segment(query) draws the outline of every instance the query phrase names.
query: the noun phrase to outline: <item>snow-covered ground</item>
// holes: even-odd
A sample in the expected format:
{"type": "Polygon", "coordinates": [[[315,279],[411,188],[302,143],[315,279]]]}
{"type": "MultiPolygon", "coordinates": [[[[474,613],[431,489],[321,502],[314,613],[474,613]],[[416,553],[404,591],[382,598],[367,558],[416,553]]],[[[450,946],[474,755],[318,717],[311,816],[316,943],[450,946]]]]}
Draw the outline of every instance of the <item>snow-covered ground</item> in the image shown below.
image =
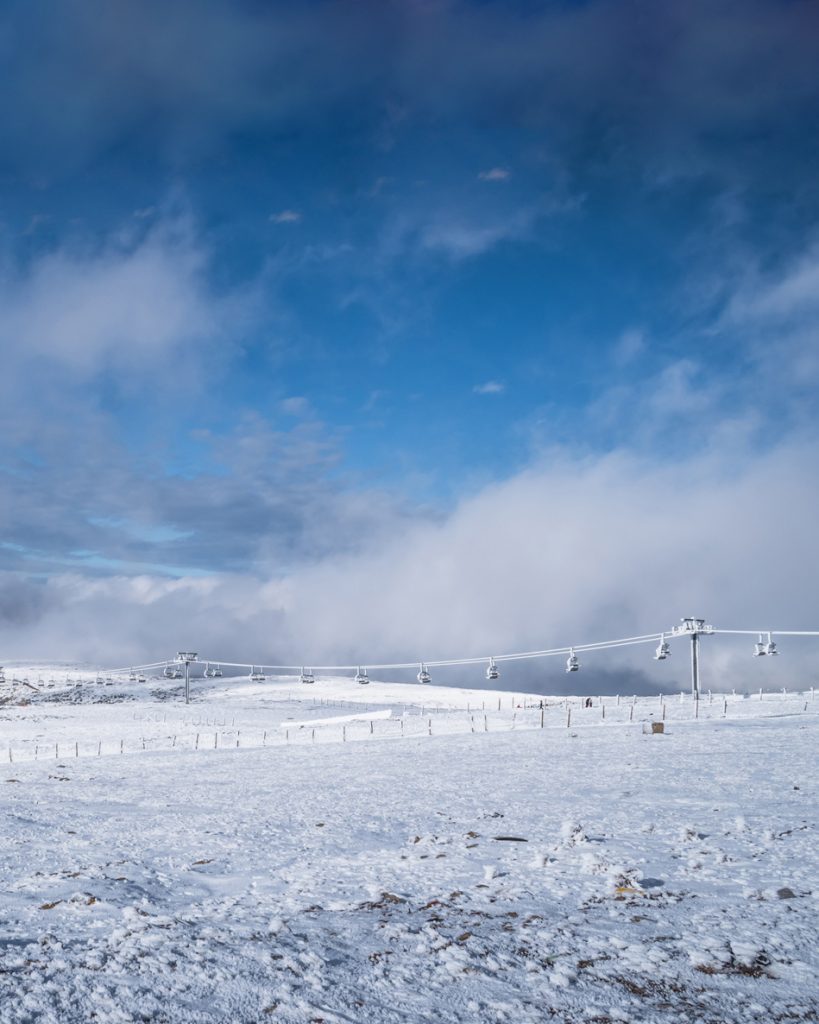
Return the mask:
{"type": "Polygon", "coordinates": [[[819,873],[816,754],[819,703],[810,693],[705,699],[695,720],[690,697],[596,699],[592,706],[535,696],[324,680],[300,689],[292,680],[195,682],[191,706],[179,702],[177,682],[150,680],[143,686],[73,684],[55,671],[39,692],[5,689],[15,700],[0,707],[0,751],[12,750],[2,776],[0,1022],[385,1022],[698,1021],[713,1024],[817,1020],[819,873]],[[645,735],[644,723],[663,719],[665,735],[645,735]]]}

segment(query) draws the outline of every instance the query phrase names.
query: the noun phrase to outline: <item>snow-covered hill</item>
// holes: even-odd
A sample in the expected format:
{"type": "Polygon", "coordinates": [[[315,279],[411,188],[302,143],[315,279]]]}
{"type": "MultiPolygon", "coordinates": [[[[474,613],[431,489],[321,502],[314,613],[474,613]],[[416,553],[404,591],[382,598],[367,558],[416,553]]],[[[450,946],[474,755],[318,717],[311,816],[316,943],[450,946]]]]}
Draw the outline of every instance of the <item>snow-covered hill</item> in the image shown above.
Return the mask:
{"type": "Polygon", "coordinates": [[[28,703],[0,707],[0,748],[14,751],[2,777],[0,1022],[72,1024],[86,1021],[285,1022],[642,1021],[768,1022],[816,1019],[818,873],[816,751],[819,723],[811,695],[705,701],[696,720],[689,699],[667,698],[664,735],[645,735],[641,720],[662,718],[660,701],[607,700],[588,709],[556,699],[540,709],[541,697],[321,680],[308,694],[288,681],[197,684],[192,705],[179,704],[176,682],[148,680],[144,688],[84,685],[82,695],[55,674],[28,703]],[[199,749],[182,744],[198,733],[199,749]]]}

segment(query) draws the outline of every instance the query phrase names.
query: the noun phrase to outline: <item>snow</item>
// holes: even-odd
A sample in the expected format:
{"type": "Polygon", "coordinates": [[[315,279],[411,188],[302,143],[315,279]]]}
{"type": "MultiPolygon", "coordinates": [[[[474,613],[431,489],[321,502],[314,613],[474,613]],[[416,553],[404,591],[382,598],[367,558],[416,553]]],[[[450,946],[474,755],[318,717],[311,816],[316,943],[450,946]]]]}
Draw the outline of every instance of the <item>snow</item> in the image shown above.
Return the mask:
{"type": "Polygon", "coordinates": [[[600,702],[588,710],[564,699],[547,700],[541,728],[540,697],[332,680],[301,688],[291,680],[195,682],[193,704],[180,703],[178,684],[85,686],[82,704],[56,670],[53,688],[0,708],[0,748],[13,751],[0,778],[2,788],[0,1022],[287,1022],[638,1021],[767,1022],[816,1019],[818,876],[816,746],[819,723],[812,694],[742,697],[704,701],[695,721],[690,700],[666,700],[666,733],[645,736],[640,725],[663,714],[657,698],[600,702]]]}

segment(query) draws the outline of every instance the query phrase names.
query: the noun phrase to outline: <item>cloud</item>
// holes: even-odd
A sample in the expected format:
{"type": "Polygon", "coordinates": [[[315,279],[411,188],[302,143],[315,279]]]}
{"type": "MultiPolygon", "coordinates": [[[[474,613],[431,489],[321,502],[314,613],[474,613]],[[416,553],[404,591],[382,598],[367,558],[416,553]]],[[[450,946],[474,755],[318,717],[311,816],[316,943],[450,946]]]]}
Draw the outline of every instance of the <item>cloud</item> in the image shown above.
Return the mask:
{"type": "Polygon", "coordinates": [[[487,182],[497,182],[509,180],[510,174],[508,169],[500,167],[495,167],[485,171],[481,171],[478,175],[479,180],[487,182]]]}
{"type": "Polygon", "coordinates": [[[276,224],[282,224],[297,223],[301,221],[303,215],[299,212],[291,209],[285,209],[270,216],[270,221],[276,224]]]}
{"type": "Polygon", "coordinates": [[[191,223],[185,218],[159,222],[146,233],[120,234],[91,245],[68,241],[42,255],[22,271],[7,265],[0,274],[0,337],[6,357],[25,361],[46,360],[79,377],[91,377],[111,370],[143,376],[187,348],[212,345],[225,340],[225,327],[230,315],[229,303],[216,296],[206,280],[208,255],[195,238],[191,223]]]}
{"type": "MultiPolygon", "coordinates": [[[[87,579],[67,572],[44,582],[37,621],[0,628],[5,647],[125,663],[175,651],[183,640],[214,658],[317,663],[474,656],[589,641],[670,628],[683,614],[701,614],[722,628],[811,628],[810,612],[819,560],[813,518],[819,495],[815,441],[794,439],[740,465],[731,457],[699,453],[670,464],[618,452],[589,459],[554,450],[550,458],[465,500],[443,519],[398,525],[389,509],[380,510],[386,526],[364,547],[252,581],[243,575],[174,580],[147,577],[87,579]]],[[[751,662],[748,643],[713,637],[704,655],[704,686],[796,685],[811,679],[816,650],[806,641],[783,642],[783,655],[774,666],[751,662]]],[[[649,647],[584,658],[584,672],[575,683],[595,689],[616,669],[622,693],[651,679],[667,691],[688,686],[685,650],[677,644],[669,664],[654,665],[649,647]]],[[[544,691],[565,685],[562,663],[557,660],[530,668],[529,683],[544,691]]]]}
{"type": "Polygon", "coordinates": [[[502,383],[495,380],[490,380],[482,384],[473,387],[473,393],[480,395],[499,394],[505,392],[505,384],[502,383]]]}
{"type": "Polygon", "coordinates": [[[292,396],[282,400],[279,404],[281,411],[289,416],[302,417],[308,414],[310,410],[310,404],[308,399],[302,396],[292,396]]]}
{"type": "Polygon", "coordinates": [[[786,138],[806,152],[804,127],[816,112],[817,14],[813,4],[754,0],[722,3],[626,0],[624,7],[607,3],[530,5],[444,3],[283,5],[234,4],[224,0],[182,0],[171,8],[157,0],[124,0],[114,8],[84,3],[50,5],[34,0],[11,5],[0,89],[16,99],[0,116],[4,167],[35,169],[47,178],[89,164],[101,153],[138,151],[175,169],[218,149],[228,138],[277,139],[291,131],[337,134],[340,115],[352,151],[441,126],[479,126],[481,131],[547,139],[553,156],[575,167],[619,168],[659,187],[688,175],[764,183],[773,167],[794,182],[793,148],[779,144],[786,138]]]}

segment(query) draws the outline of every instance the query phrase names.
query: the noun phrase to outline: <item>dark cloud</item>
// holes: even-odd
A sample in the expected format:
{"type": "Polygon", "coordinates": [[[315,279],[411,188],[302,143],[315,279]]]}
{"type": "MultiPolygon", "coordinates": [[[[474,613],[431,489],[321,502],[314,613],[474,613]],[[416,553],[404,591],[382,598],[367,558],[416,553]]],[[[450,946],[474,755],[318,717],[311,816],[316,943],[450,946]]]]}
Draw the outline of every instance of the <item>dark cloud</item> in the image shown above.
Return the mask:
{"type": "Polygon", "coordinates": [[[517,139],[576,166],[622,165],[657,183],[680,176],[730,173],[745,180],[755,172],[750,156],[788,173],[782,147],[814,151],[819,53],[819,13],[814,3],[765,0],[677,3],[672,0],[604,0],[581,4],[317,2],[305,4],[255,4],[210,0],[175,3],[74,0],[56,7],[38,2],[6,4],[2,36],[2,125],[5,166],[37,167],[47,176],[105,155],[162,152],[171,166],[181,166],[224,141],[258,133],[275,142],[293,132],[319,146],[321,136],[340,134],[353,146],[397,143],[404,133],[427,132],[432,143],[437,126],[466,124],[473,131],[517,133],[517,139]]]}

